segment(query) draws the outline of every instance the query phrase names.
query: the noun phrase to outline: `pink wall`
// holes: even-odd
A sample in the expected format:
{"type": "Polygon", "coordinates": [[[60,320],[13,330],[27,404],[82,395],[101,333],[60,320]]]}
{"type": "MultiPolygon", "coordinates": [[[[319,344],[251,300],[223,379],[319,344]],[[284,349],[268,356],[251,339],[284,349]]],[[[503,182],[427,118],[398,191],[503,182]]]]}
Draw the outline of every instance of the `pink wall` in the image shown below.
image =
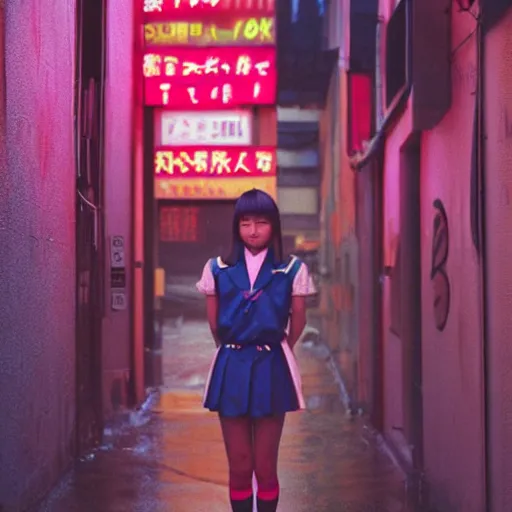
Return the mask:
{"type": "MultiPolygon", "coordinates": [[[[479,268],[478,257],[472,241],[470,225],[470,179],[476,83],[476,37],[472,38],[455,53],[452,69],[452,105],[450,111],[435,129],[423,134],[421,144],[421,233],[422,255],[422,336],[424,419],[424,441],[426,476],[432,491],[433,502],[443,510],[460,510],[466,512],[481,512],[484,508],[484,482],[483,383],[481,329],[479,302],[479,268]],[[434,306],[436,288],[442,301],[446,299],[445,289],[439,274],[432,280],[435,208],[432,203],[439,198],[445,206],[448,222],[448,258],[445,269],[450,288],[450,300],[446,326],[442,332],[436,326],[434,306]]],[[[452,44],[453,49],[476,28],[475,20],[468,14],[460,13],[453,3],[452,44]]],[[[441,302],[437,312],[438,320],[447,314],[441,302]]]]}
{"type": "Polygon", "coordinates": [[[73,133],[75,26],[74,2],[59,0],[44,3],[33,0],[21,2],[8,0],[0,4],[0,329],[0,510],[26,510],[52,486],[72,461],[75,438],[75,168],[73,133]]]}
{"type": "Polygon", "coordinates": [[[507,17],[487,35],[485,45],[485,111],[487,142],[485,150],[486,196],[487,269],[489,325],[488,341],[489,347],[489,372],[490,384],[488,392],[490,403],[490,453],[492,481],[490,492],[493,499],[492,512],[507,512],[511,509],[512,483],[512,380],[510,370],[512,366],[512,345],[511,341],[512,325],[511,303],[512,291],[512,214],[511,210],[512,178],[512,23],[512,13],[509,9],[507,17]]]}
{"type": "MultiPolygon", "coordinates": [[[[106,267],[106,308],[103,326],[104,409],[108,418],[112,411],[111,389],[120,385],[125,391],[131,363],[131,309],[130,305],[132,258],[131,252],[132,200],[133,134],[132,120],[134,103],[132,78],[133,74],[133,3],[118,0],[107,3],[107,75],[105,95],[105,207],[107,246],[108,252],[110,236],[124,235],[127,278],[126,296],[128,300],[128,308],[122,311],[113,311],[111,307],[110,268],[106,267]]],[[[106,258],[110,263],[110,256],[107,251],[106,258]]]]}
{"type": "MultiPolygon", "coordinates": [[[[453,104],[451,110],[434,130],[421,135],[421,250],[423,393],[424,464],[432,501],[441,510],[460,510],[466,512],[481,512],[484,508],[484,482],[483,383],[481,333],[479,314],[479,272],[477,255],[472,243],[470,227],[470,170],[475,98],[476,56],[474,36],[455,53],[453,68],[453,104]],[[451,291],[450,307],[443,332],[436,328],[434,312],[434,288],[431,280],[434,210],[433,201],[441,199],[447,212],[449,233],[449,253],[446,269],[451,291]]],[[[385,280],[383,290],[384,396],[384,426],[386,435],[407,458],[407,445],[399,429],[404,426],[403,387],[410,384],[402,381],[402,342],[390,329],[393,323],[394,303],[399,308],[399,300],[394,295],[394,274],[385,280]]],[[[384,265],[395,266],[400,234],[400,149],[412,131],[410,116],[412,98],[407,110],[386,139],[384,171],[384,265]]],[[[454,3],[452,40],[454,49],[475,27],[475,20],[467,14],[459,13],[454,3]]],[[[386,19],[388,13],[388,1],[382,0],[381,12],[386,19]]]]}
{"type": "MultiPolygon", "coordinates": [[[[393,295],[393,288],[396,282],[396,272],[390,277],[385,277],[382,289],[383,339],[383,359],[384,434],[405,460],[410,460],[410,455],[406,440],[403,433],[404,423],[402,369],[402,342],[392,329],[393,319],[393,313],[401,306],[393,295]]],[[[384,160],[384,171],[383,184],[384,188],[383,211],[383,265],[389,267],[395,267],[400,234],[400,149],[405,142],[411,131],[411,122],[410,110],[407,110],[385,141],[384,160]]]]}

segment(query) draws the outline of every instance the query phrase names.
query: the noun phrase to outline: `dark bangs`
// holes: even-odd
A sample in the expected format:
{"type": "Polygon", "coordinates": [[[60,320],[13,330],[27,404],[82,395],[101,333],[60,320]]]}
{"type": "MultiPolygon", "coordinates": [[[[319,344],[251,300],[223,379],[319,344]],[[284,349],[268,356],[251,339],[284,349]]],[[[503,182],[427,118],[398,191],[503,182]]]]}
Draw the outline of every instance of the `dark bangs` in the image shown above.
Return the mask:
{"type": "Polygon", "coordinates": [[[271,222],[275,219],[279,219],[279,210],[273,198],[268,194],[258,189],[253,189],[246,192],[240,196],[235,205],[234,221],[237,225],[241,219],[246,216],[262,216],[268,218],[271,222]]]}
{"type": "Polygon", "coordinates": [[[242,255],[244,246],[240,237],[239,228],[240,221],[243,217],[250,216],[261,216],[267,218],[271,224],[272,228],[272,238],[269,248],[272,248],[274,252],[274,257],[278,262],[282,262],[283,258],[281,225],[279,210],[274,200],[270,195],[263,191],[258,189],[251,189],[240,196],[235,205],[235,208],[232,227],[232,244],[230,254],[223,260],[229,265],[234,265],[242,255]]]}

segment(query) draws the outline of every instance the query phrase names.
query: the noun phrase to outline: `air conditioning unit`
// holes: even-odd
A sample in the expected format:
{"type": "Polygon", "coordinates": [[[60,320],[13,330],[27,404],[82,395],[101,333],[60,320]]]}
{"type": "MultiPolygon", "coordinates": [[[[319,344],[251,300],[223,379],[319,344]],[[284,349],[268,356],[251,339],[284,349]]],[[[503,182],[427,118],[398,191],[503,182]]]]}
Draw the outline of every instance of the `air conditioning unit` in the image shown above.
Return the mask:
{"type": "Polygon", "coordinates": [[[450,108],[451,102],[451,65],[450,61],[451,45],[451,0],[400,0],[388,22],[384,35],[385,41],[385,75],[384,79],[385,91],[384,95],[386,112],[392,110],[408,88],[412,89],[412,117],[414,130],[430,130],[438,124],[450,108]]]}

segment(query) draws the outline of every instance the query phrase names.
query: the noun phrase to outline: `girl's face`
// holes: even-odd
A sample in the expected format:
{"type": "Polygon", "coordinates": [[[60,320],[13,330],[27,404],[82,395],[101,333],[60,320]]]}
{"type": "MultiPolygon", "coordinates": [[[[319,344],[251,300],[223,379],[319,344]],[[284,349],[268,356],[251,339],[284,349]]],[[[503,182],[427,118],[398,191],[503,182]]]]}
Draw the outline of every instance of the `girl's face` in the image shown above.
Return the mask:
{"type": "Polygon", "coordinates": [[[240,237],[247,248],[252,251],[258,252],[268,247],[272,237],[272,226],[268,218],[261,216],[245,216],[240,219],[239,227],[240,237]]]}

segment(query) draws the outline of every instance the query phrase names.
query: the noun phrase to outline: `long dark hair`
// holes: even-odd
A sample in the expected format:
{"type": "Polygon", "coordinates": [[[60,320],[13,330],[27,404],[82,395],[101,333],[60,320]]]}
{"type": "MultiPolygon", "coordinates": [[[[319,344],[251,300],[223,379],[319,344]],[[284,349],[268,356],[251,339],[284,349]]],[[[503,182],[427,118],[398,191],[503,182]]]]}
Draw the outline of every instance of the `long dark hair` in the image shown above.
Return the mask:
{"type": "Polygon", "coordinates": [[[272,239],[269,246],[273,251],[274,260],[279,263],[283,261],[283,250],[281,225],[279,209],[273,198],[264,191],[254,188],[242,194],[236,202],[232,226],[232,242],[230,252],[223,260],[227,265],[235,265],[243,254],[244,244],[240,236],[240,220],[244,217],[253,215],[267,218],[271,224],[272,230],[272,239]]]}

